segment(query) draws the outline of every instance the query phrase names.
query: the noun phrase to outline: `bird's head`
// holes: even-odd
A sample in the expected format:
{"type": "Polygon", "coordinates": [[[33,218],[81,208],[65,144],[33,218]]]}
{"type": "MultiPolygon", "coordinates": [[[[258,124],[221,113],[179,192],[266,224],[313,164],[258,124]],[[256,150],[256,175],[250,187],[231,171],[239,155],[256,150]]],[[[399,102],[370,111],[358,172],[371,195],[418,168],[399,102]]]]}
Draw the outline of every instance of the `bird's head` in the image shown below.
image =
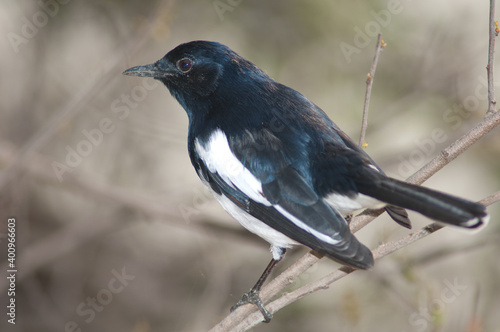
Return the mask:
{"type": "Polygon", "coordinates": [[[237,54],[226,46],[219,43],[206,41],[193,41],[178,46],[169,52],[161,59],[152,64],[133,67],[123,72],[122,74],[145,77],[152,77],[164,83],[173,95],[188,112],[193,102],[198,104],[213,97],[213,93],[220,87],[222,81],[236,83],[235,80],[242,79],[250,74],[267,76],[254,65],[237,54]],[[226,80],[221,78],[226,75],[226,80]]]}

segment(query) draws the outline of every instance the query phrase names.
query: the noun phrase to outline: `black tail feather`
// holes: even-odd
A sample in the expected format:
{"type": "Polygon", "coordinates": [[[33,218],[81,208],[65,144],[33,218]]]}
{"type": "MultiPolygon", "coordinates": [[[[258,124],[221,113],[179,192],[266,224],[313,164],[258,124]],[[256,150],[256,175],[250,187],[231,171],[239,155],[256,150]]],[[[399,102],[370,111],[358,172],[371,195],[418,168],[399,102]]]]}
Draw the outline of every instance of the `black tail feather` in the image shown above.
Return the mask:
{"type": "Polygon", "coordinates": [[[395,221],[400,225],[406,228],[410,229],[412,228],[410,219],[409,219],[407,211],[403,208],[396,206],[392,205],[388,205],[385,209],[390,216],[395,221]]]}
{"type": "MultiPolygon", "coordinates": [[[[457,197],[423,187],[411,184],[383,176],[379,181],[366,185],[357,185],[360,192],[367,195],[392,205],[416,211],[432,219],[449,224],[467,228],[477,228],[487,221],[487,214],[485,206],[457,197]]],[[[393,217],[394,211],[388,212],[393,217]]],[[[390,209],[389,205],[386,209],[390,209]]]]}

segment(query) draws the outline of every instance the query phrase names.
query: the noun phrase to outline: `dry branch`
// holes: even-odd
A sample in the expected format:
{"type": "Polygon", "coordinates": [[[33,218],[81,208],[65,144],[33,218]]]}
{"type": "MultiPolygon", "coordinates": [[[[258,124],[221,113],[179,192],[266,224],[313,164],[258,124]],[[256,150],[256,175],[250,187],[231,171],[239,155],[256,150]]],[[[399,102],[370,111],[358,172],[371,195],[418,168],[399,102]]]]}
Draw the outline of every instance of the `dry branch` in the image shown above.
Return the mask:
{"type": "MultiPolygon", "coordinates": [[[[318,291],[328,289],[331,284],[340,279],[355,271],[355,269],[344,266],[316,281],[310,283],[282,296],[276,300],[265,306],[271,313],[275,313],[282,308],[308,295],[318,291]]],[[[434,232],[442,228],[442,226],[435,224],[431,224],[416,232],[408,235],[398,240],[381,245],[373,251],[374,259],[377,260],[413,243],[434,232]]],[[[261,323],[262,319],[260,312],[253,310],[249,311],[254,312],[241,321],[236,321],[237,323],[229,329],[213,329],[209,332],[238,331],[245,331],[261,323]]]]}

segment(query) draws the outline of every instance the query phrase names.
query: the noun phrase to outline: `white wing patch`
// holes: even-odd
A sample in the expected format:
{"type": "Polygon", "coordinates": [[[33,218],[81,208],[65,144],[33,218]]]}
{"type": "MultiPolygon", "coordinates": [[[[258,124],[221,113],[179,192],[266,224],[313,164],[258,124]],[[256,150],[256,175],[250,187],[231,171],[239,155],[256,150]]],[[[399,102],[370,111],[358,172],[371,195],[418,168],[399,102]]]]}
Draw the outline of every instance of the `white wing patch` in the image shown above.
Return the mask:
{"type": "Polygon", "coordinates": [[[231,151],[226,135],[220,129],[213,132],[205,146],[204,146],[196,139],[195,144],[195,148],[199,156],[203,161],[211,173],[218,173],[221,178],[229,185],[245,193],[248,197],[257,202],[269,206],[272,204],[263,196],[261,182],[241,163],[231,151]]]}

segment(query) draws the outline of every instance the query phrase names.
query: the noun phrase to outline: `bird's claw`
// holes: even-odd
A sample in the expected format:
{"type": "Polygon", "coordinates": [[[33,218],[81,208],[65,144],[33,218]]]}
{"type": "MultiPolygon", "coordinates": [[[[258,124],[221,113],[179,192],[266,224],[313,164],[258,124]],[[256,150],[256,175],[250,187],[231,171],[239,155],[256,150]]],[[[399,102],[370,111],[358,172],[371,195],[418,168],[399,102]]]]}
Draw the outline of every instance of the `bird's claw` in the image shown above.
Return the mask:
{"type": "Polygon", "coordinates": [[[262,301],[259,295],[259,292],[255,290],[251,290],[250,292],[246,293],[243,295],[241,300],[231,307],[230,311],[232,312],[242,305],[251,303],[252,304],[256,305],[264,317],[264,322],[268,324],[271,320],[273,316],[264,306],[262,301]]]}

